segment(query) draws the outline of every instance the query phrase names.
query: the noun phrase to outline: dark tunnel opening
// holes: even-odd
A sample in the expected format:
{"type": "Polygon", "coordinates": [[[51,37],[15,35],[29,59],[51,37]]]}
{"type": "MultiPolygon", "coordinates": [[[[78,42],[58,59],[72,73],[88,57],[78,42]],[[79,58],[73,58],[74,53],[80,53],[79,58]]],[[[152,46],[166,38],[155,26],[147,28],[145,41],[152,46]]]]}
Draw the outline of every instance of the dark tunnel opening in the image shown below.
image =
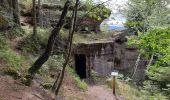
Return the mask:
{"type": "Polygon", "coordinates": [[[77,74],[78,74],[81,79],[87,78],[86,77],[86,56],[82,54],[76,54],[75,57],[75,69],[77,74]]]}

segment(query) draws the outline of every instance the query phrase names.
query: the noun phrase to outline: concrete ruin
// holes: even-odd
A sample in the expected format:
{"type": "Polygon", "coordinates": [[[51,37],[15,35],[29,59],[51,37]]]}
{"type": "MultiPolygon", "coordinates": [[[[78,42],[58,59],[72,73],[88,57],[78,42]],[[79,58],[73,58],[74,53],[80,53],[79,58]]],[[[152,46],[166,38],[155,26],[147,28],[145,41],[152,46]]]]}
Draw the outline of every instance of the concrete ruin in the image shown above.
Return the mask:
{"type": "MultiPolygon", "coordinates": [[[[91,72],[94,71],[100,76],[109,76],[113,70],[118,70],[119,72],[128,76],[131,76],[134,70],[135,64],[138,57],[139,53],[136,47],[128,46],[126,41],[122,40],[118,40],[121,38],[113,38],[115,39],[108,40],[92,41],[94,42],[81,43],[75,44],[75,47],[73,51],[75,64],[75,69],[80,78],[87,78],[91,76],[91,72]]],[[[135,78],[134,76],[135,81],[142,81],[145,77],[145,70],[147,63],[147,61],[143,59],[140,60],[139,65],[136,71],[135,78]]]]}

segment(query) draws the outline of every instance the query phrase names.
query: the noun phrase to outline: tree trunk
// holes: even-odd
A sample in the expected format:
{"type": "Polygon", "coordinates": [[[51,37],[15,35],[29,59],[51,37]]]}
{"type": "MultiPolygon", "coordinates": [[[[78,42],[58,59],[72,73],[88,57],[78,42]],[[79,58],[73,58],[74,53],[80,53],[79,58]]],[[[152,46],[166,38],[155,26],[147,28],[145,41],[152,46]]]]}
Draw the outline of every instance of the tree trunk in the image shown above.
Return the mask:
{"type": "Polygon", "coordinates": [[[20,21],[20,16],[19,5],[18,0],[12,0],[12,4],[13,12],[13,19],[14,23],[16,23],[19,28],[21,26],[20,21]]]}
{"type": "Polygon", "coordinates": [[[37,25],[42,26],[42,22],[40,21],[42,21],[41,12],[41,0],[38,0],[38,7],[37,14],[38,12],[37,17],[37,21],[39,24],[37,25]]]}
{"type": "Polygon", "coordinates": [[[72,46],[73,36],[75,31],[77,18],[77,12],[79,1],[80,0],[76,0],[75,9],[74,7],[72,18],[71,27],[69,33],[69,46],[67,54],[67,56],[64,63],[63,64],[63,68],[61,73],[61,77],[57,88],[55,92],[56,96],[57,96],[61,87],[65,74],[65,70],[69,61],[71,54],[72,50],[72,46]]]}
{"type": "Polygon", "coordinates": [[[154,55],[152,54],[148,64],[147,67],[150,67],[152,63],[154,55]]]}
{"type": "Polygon", "coordinates": [[[52,31],[50,37],[49,37],[47,46],[45,51],[36,61],[30,69],[29,67],[29,74],[31,75],[30,79],[31,77],[31,81],[33,79],[35,74],[41,67],[48,59],[51,54],[54,44],[56,38],[60,31],[62,27],[65,22],[65,18],[67,14],[68,10],[68,9],[70,6],[70,2],[71,1],[67,0],[67,2],[66,2],[62,13],[60,17],[60,19],[58,23],[52,31]]]}
{"type": "Polygon", "coordinates": [[[134,71],[132,75],[132,79],[133,79],[135,75],[140,61],[141,56],[141,52],[138,56],[137,60],[136,61],[134,71]]]}
{"type": "Polygon", "coordinates": [[[37,33],[37,25],[36,12],[36,0],[32,0],[33,8],[33,38],[37,33]]]}

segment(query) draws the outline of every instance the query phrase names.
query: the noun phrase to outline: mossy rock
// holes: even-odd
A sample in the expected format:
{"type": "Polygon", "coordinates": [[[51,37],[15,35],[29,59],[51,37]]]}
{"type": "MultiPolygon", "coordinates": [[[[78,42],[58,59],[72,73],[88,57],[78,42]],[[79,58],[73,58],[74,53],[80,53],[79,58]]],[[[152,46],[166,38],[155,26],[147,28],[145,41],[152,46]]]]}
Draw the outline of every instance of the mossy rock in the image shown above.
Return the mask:
{"type": "Polygon", "coordinates": [[[40,85],[44,87],[43,88],[47,89],[51,89],[52,88],[52,84],[50,83],[44,83],[40,85]]]}
{"type": "Polygon", "coordinates": [[[4,74],[12,76],[14,79],[17,79],[21,77],[20,73],[16,70],[13,68],[7,67],[9,68],[3,68],[2,70],[4,74]]]}

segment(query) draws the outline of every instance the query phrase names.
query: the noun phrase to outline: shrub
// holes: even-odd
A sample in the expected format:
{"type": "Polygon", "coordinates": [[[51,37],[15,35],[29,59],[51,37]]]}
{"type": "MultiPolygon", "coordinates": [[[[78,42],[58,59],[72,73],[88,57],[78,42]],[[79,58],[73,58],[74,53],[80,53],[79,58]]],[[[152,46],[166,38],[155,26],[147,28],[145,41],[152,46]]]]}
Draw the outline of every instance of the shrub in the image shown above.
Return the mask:
{"type": "Polygon", "coordinates": [[[4,74],[12,76],[14,79],[17,79],[21,77],[21,75],[15,68],[7,67],[8,68],[3,68],[2,70],[4,74]]]}
{"type": "Polygon", "coordinates": [[[41,53],[44,48],[45,50],[45,48],[47,44],[48,38],[50,34],[49,35],[49,30],[40,28],[37,28],[37,33],[33,38],[32,34],[30,34],[20,43],[19,48],[23,51],[21,52],[28,53],[26,52],[31,53],[41,53]]]}
{"type": "Polygon", "coordinates": [[[133,44],[137,45],[137,47],[141,52],[144,56],[145,55],[149,60],[152,54],[154,56],[153,63],[151,65],[147,66],[146,73],[150,80],[152,80],[163,93],[164,91],[162,90],[166,90],[166,93],[170,92],[169,89],[170,88],[166,85],[170,84],[170,72],[169,74],[170,68],[170,48],[170,28],[157,28],[159,29],[154,29],[144,34],[142,34],[132,41],[131,40],[131,44],[133,44]]]}
{"type": "Polygon", "coordinates": [[[55,55],[51,56],[47,62],[47,64],[51,67],[49,68],[53,70],[54,69],[58,69],[56,68],[62,67],[62,65],[64,62],[64,58],[62,54],[57,54],[59,55],[55,55]]]}
{"type": "Polygon", "coordinates": [[[9,47],[8,42],[4,35],[2,34],[4,33],[0,33],[0,49],[5,49],[9,47]]]}
{"type": "Polygon", "coordinates": [[[1,35],[2,36],[3,36],[7,39],[13,39],[17,37],[23,36],[25,33],[25,32],[22,28],[16,27],[15,27],[7,31],[5,31],[0,33],[1,35]]]}
{"type": "Polygon", "coordinates": [[[69,67],[67,69],[68,73],[72,75],[73,76],[76,83],[76,84],[80,90],[85,91],[89,88],[88,87],[87,83],[83,80],[82,81],[76,73],[75,70],[69,67]]]}
{"type": "Polygon", "coordinates": [[[11,30],[8,30],[10,31],[6,33],[6,36],[10,39],[11,39],[22,36],[26,33],[25,32],[22,28],[16,27],[12,28],[11,30]]]}
{"type": "Polygon", "coordinates": [[[75,79],[76,83],[80,90],[84,91],[87,90],[88,86],[86,83],[86,81],[85,83],[82,79],[81,81],[79,77],[75,77],[75,79]]]}

